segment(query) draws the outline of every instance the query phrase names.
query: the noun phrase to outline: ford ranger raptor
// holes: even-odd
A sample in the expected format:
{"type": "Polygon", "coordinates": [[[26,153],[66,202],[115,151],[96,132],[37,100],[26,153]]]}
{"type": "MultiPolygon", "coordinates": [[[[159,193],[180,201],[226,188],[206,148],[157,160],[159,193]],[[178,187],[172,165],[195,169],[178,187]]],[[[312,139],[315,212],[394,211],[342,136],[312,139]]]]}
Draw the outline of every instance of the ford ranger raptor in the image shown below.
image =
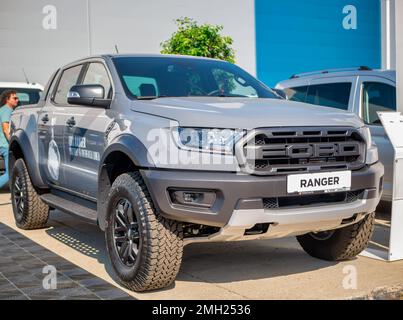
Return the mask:
{"type": "Polygon", "coordinates": [[[314,257],[334,261],[351,259],[364,250],[373,232],[374,214],[382,192],[383,166],[378,160],[378,152],[368,129],[356,115],[344,111],[285,100],[245,71],[233,64],[214,59],[169,55],[104,55],[86,58],[62,67],[52,75],[38,104],[29,107],[21,106],[16,109],[11,118],[10,164],[12,205],[17,226],[25,230],[45,227],[50,213],[55,208],[96,224],[105,234],[108,255],[120,282],[131,290],[144,291],[166,287],[173,283],[179,271],[184,246],[192,242],[267,239],[296,236],[303,249],[314,257]]]}

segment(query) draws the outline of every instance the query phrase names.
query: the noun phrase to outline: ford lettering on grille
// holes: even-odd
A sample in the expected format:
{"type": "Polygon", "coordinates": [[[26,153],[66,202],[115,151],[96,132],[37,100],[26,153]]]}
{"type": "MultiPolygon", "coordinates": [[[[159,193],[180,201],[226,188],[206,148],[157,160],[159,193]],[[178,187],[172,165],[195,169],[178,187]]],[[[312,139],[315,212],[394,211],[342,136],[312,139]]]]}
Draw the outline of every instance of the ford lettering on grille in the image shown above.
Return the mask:
{"type": "Polygon", "coordinates": [[[360,151],[358,142],[343,142],[339,143],[329,143],[307,144],[300,144],[290,145],[284,146],[286,151],[286,155],[291,158],[314,157],[324,157],[347,156],[352,156],[359,155],[360,151]]]}
{"type": "Polygon", "coordinates": [[[360,134],[357,129],[349,127],[333,127],[329,128],[307,127],[300,128],[262,128],[253,130],[241,141],[237,145],[235,149],[236,155],[241,168],[249,173],[260,175],[290,173],[319,172],[327,169],[336,170],[356,170],[364,167],[366,147],[365,140],[360,134]]]}

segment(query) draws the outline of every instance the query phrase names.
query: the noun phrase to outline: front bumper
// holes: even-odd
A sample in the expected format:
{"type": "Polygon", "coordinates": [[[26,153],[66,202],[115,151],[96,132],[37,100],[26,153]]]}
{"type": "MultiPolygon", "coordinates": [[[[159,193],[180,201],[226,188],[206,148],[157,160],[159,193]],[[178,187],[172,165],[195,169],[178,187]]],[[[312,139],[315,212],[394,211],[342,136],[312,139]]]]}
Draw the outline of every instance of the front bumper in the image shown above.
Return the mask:
{"type": "Polygon", "coordinates": [[[155,206],[159,213],[165,217],[174,220],[217,227],[232,226],[239,226],[246,229],[258,223],[269,223],[275,225],[302,224],[317,223],[321,221],[333,221],[347,219],[359,213],[366,213],[374,211],[379,202],[382,190],[382,178],[384,174],[384,167],[380,162],[352,172],[352,185],[351,190],[358,190],[362,191],[359,198],[352,202],[346,203],[325,203],[303,206],[294,206],[275,209],[264,208],[263,199],[277,197],[288,197],[287,190],[287,176],[256,176],[243,174],[215,172],[176,170],[144,170],[140,171],[150,192],[155,206]],[[213,190],[216,194],[216,198],[211,208],[207,208],[188,206],[173,203],[170,194],[170,189],[193,190],[213,190]]]}

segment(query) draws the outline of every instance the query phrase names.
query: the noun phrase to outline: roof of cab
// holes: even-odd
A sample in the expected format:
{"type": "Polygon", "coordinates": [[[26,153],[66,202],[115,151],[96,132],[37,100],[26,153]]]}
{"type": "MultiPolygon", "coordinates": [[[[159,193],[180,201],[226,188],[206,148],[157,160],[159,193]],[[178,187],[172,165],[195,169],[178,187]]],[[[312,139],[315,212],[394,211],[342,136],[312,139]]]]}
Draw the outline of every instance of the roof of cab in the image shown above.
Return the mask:
{"type": "Polygon", "coordinates": [[[103,55],[111,58],[118,57],[130,57],[151,58],[183,58],[190,59],[209,60],[216,60],[223,61],[221,60],[212,58],[197,56],[184,55],[174,54],[110,54],[106,55],[103,55]]]}
{"type": "Polygon", "coordinates": [[[83,59],[76,60],[63,66],[62,68],[65,68],[70,66],[73,65],[85,62],[89,60],[96,59],[110,59],[118,57],[122,57],[124,58],[128,57],[149,58],[178,58],[189,59],[208,60],[225,61],[217,59],[205,57],[195,56],[184,55],[168,54],[104,54],[100,55],[94,55],[82,58],[83,59]]]}

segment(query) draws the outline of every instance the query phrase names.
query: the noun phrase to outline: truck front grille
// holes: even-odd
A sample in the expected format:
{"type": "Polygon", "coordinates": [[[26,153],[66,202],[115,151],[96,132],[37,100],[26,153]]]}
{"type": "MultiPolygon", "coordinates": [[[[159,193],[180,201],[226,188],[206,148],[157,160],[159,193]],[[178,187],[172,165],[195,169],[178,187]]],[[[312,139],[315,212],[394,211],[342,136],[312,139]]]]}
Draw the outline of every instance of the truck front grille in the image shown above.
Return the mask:
{"type": "Polygon", "coordinates": [[[351,203],[363,198],[364,190],[358,190],[356,191],[338,192],[332,193],[316,194],[308,195],[288,196],[284,197],[264,198],[263,201],[264,209],[275,209],[291,207],[299,206],[320,205],[320,204],[327,205],[337,203],[351,203]]]}
{"type": "Polygon", "coordinates": [[[272,175],[285,173],[306,172],[315,172],[327,170],[356,170],[363,167],[365,160],[365,154],[366,146],[363,138],[356,129],[343,127],[319,128],[315,127],[309,128],[304,127],[302,128],[266,128],[254,130],[248,134],[244,140],[237,144],[236,151],[237,158],[242,168],[252,174],[263,175],[272,175]]]}

